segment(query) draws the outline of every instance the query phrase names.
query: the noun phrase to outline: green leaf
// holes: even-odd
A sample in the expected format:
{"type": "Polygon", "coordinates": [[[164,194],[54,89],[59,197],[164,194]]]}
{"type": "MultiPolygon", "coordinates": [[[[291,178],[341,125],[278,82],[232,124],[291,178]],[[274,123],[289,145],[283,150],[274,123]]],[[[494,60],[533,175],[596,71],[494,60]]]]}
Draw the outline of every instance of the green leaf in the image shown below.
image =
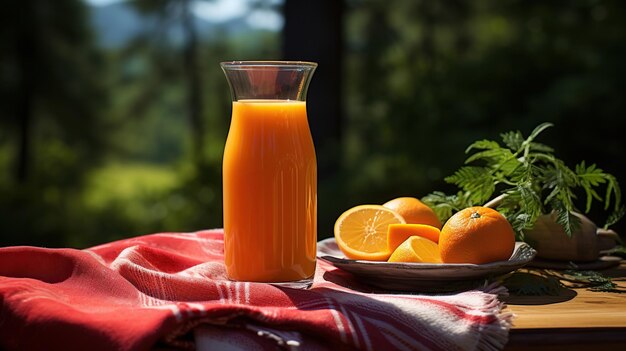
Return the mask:
{"type": "Polygon", "coordinates": [[[540,195],[536,192],[529,186],[520,185],[518,188],[519,193],[521,196],[521,200],[522,206],[525,210],[525,212],[529,214],[534,224],[534,220],[542,213],[542,205],[540,195]]]}
{"type": "Polygon", "coordinates": [[[507,218],[520,238],[523,239],[523,230],[532,228],[538,218],[543,212],[542,202],[539,194],[526,184],[521,184],[513,188],[508,189],[503,192],[507,195],[503,200],[498,208],[507,218]]]}
{"type": "Polygon", "coordinates": [[[584,183],[592,186],[596,186],[607,181],[606,176],[602,169],[598,168],[595,164],[590,165],[589,167],[585,167],[585,161],[583,161],[578,165],[576,167],[576,173],[580,179],[584,183]]]}
{"type": "Polygon", "coordinates": [[[465,153],[469,153],[470,151],[474,149],[483,150],[487,150],[500,149],[500,145],[496,142],[494,141],[484,140],[480,140],[471,144],[465,151],[465,153]]]}
{"type": "Polygon", "coordinates": [[[586,208],[586,212],[590,211],[592,200],[594,198],[599,201],[603,201],[600,196],[593,188],[606,183],[607,187],[605,199],[605,211],[610,207],[612,197],[615,196],[616,199],[614,212],[619,208],[621,200],[621,193],[615,177],[606,173],[594,164],[587,167],[584,160],[581,163],[576,166],[576,173],[578,177],[578,181],[580,185],[584,190],[587,196],[586,208]]]}
{"type": "Polygon", "coordinates": [[[482,167],[467,166],[461,168],[455,172],[452,176],[447,177],[444,179],[446,182],[454,184],[466,190],[466,187],[470,186],[478,181],[477,177],[478,178],[490,175],[490,171],[482,167]]]}
{"type": "Polygon", "coordinates": [[[442,223],[446,221],[454,213],[460,210],[471,206],[462,192],[455,195],[446,195],[445,193],[436,191],[422,198],[421,201],[430,207],[435,212],[442,223]]]}
{"type": "Polygon", "coordinates": [[[609,181],[607,185],[607,188],[605,198],[605,204],[604,209],[606,210],[610,207],[612,192],[613,194],[614,183],[613,181],[609,181]]]}
{"type": "Polygon", "coordinates": [[[503,151],[507,151],[509,150],[497,148],[499,149],[492,149],[479,152],[474,154],[468,158],[466,159],[465,164],[467,164],[479,159],[488,159],[492,160],[496,162],[501,159],[503,158],[503,151]]]}
{"type": "Polygon", "coordinates": [[[554,126],[553,124],[548,122],[544,122],[538,126],[531,132],[530,136],[526,139],[525,143],[529,144],[542,132],[546,129],[554,126]]]}
{"type": "Polygon", "coordinates": [[[493,169],[493,173],[499,172],[503,176],[507,176],[513,172],[521,163],[509,149],[500,147],[497,143],[488,144],[481,141],[479,147],[490,147],[472,155],[466,159],[465,164],[468,164],[478,160],[482,160],[485,161],[485,167],[493,169]]]}
{"type": "Polygon", "coordinates": [[[607,219],[605,224],[604,227],[606,229],[618,222],[626,213],[626,206],[622,206],[616,210],[611,213],[607,219]]]}
{"type": "Polygon", "coordinates": [[[571,210],[566,207],[561,201],[552,201],[552,208],[556,215],[556,222],[562,226],[566,234],[571,237],[574,232],[580,227],[580,219],[572,214],[571,210]]]}
{"type": "Polygon", "coordinates": [[[466,166],[461,168],[453,175],[445,178],[446,182],[455,184],[467,192],[469,201],[473,204],[480,204],[486,202],[491,196],[495,190],[494,180],[490,170],[483,167],[466,166]]]}
{"type": "Polygon", "coordinates": [[[607,175],[607,179],[608,181],[606,194],[605,199],[605,211],[610,207],[611,198],[611,194],[613,194],[615,198],[614,212],[620,208],[621,204],[621,192],[618,181],[615,177],[611,175],[607,175]]]}
{"type": "Polygon", "coordinates": [[[571,237],[578,227],[577,222],[577,217],[573,216],[571,212],[567,211],[560,211],[562,212],[557,211],[557,223],[561,225],[564,229],[565,233],[570,237],[571,237]]]}
{"type": "Polygon", "coordinates": [[[533,222],[531,216],[525,213],[516,212],[507,217],[513,228],[515,232],[519,233],[523,231],[524,229],[528,229],[532,227],[533,222]]]}
{"type": "Polygon", "coordinates": [[[554,152],[554,149],[546,145],[540,143],[534,142],[532,142],[528,145],[530,146],[530,150],[533,151],[551,154],[552,153],[554,152]]]}
{"type": "Polygon", "coordinates": [[[533,179],[533,170],[532,165],[526,162],[522,162],[517,160],[517,165],[509,174],[510,180],[514,182],[519,184],[523,183],[527,183],[533,179]]]}
{"type": "Polygon", "coordinates": [[[560,205],[568,212],[574,209],[573,201],[576,197],[571,188],[578,186],[578,179],[576,174],[564,164],[561,160],[553,159],[550,164],[543,167],[540,172],[540,179],[543,189],[547,190],[551,190],[544,200],[544,204],[556,202],[560,202],[560,205]]]}
{"type": "Polygon", "coordinates": [[[501,137],[505,145],[510,149],[514,151],[515,151],[519,150],[522,146],[524,139],[522,133],[519,131],[511,131],[509,132],[503,133],[502,132],[501,137]]]}
{"type": "MultiPolygon", "coordinates": [[[[499,166],[499,170],[501,171],[504,176],[510,177],[518,171],[523,165],[523,163],[516,158],[511,154],[511,157],[505,160],[500,162],[499,166]]],[[[510,151],[506,150],[506,151],[510,153],[510,151]]]]}

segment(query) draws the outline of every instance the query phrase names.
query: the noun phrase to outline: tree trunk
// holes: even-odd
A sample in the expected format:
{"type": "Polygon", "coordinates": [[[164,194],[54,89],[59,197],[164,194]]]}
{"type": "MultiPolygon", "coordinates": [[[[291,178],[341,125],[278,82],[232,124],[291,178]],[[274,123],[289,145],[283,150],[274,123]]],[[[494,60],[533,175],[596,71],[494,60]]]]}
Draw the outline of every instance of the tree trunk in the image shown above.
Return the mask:
{"type": "Polygon", "coordinates": [[[205,128],[203,119],[202,82],[202,75],[198,62],[198,39],[197,30],[194,23],[194,18],[191,12],[192,0],[186,0],[183,4],[183,9],[182,24],[186,39],[183,51],[184,70],[187,87],[187,103],[192,140],[192,148],[193,158],[196,166],[199,167],[204,163],[204,142],[205,128]]]}

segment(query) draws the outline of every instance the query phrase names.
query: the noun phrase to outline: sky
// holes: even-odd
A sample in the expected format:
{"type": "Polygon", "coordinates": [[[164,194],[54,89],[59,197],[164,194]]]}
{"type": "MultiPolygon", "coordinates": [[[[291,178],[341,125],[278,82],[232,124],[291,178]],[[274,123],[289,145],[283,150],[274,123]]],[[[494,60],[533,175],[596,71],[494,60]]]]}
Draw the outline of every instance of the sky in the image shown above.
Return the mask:
{"type": "MultiPolygon", "coordinates": [[[[246,21],[252,28],[278,31],[281,30],[284,22],[282,15],[277,11],[269,9],[258,9],[250,13],[249,10],[251,0],[213,0],[211,1],[194,1],[193,8],[194,14],[198,17],[211,22],[224,22],[239,17],[246,16],[246,21]]],[[[89,4],[97,6],[103,6],[123,1],[125,0],[84,0],[89,4]]],[[[268,0],[267,3],[274,5],[282,4],[284,0],[268,0]]]]}

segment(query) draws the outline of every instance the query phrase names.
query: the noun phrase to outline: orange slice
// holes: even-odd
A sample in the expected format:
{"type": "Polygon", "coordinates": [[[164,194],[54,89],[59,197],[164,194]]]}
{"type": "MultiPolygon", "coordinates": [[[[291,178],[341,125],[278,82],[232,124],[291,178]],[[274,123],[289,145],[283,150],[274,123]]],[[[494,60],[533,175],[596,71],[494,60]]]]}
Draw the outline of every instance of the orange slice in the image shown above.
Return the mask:
{"type": "Polygon", "coordinates": [[[441,263],[441,259],[439,252],[438,245],[431,240],[418,236],[411,236],[398,247],[391,255],[388,262],[401,262],[424,263],[441,263]]]}
{"type": "Polygon", "coordinates": [[[334,227],[334,234],[338,246],[347,257],[353,259],[372,260],[383,261],[388,259],[391,253],[388,249],[387,240],[388,225],[393,224],[405,223],[403,217],[396,212],[380,205],[361,205],[352,208],[343,213],[337,220],[334,227]]]}
{"type": "Polygon", "coordinates": [[[419,224],[391,224],[388,228],[387,240],[389,252],[392,252],[411,236],[418,236],[423,237],[432,241],[438,244],[440,231],[438,228],[429,225],[419,224]]]}

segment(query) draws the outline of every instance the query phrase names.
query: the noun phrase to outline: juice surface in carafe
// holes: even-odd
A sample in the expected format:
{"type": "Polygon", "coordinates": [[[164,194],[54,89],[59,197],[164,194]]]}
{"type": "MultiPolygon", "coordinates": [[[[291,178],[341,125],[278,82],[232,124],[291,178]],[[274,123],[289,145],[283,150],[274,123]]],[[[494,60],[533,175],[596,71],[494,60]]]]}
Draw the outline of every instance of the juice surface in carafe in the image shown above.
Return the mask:
{"type": "Polygon", "coordinates": [[[317,168],[314,148],[307,120],[305,101],[268,100],[242,100],[233,102],[232,119],[224,153],[223,176],[225,263],[229,279],[244,281],[283,282],[306,279],[314,276],[316,255],[317,168]]]}

